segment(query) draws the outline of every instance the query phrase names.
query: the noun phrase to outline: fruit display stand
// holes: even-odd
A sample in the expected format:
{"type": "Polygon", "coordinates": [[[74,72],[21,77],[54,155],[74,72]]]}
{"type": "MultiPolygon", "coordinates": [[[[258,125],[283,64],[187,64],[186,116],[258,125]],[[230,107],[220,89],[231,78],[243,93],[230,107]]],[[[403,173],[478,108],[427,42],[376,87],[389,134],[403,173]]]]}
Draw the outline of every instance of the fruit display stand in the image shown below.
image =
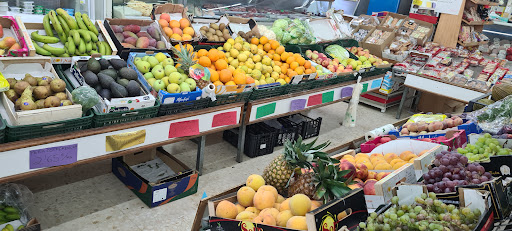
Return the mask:
{"type": "Polygon", "coordinates": [[[198,147],[198,155],[196,167],[199,172],[201,171],[205,141],[205,135],[240,126],[243,110],[243,103],[236,103],[196,111],[126,123],[64,134],[32,139],[27,141],[4,144],[0,147],[0,182],[8,182],[42,173],[55,171],[84,163],[89,163],[101,160],[108,159],[151,148],[190,139],[199,138],[198,147]]]}

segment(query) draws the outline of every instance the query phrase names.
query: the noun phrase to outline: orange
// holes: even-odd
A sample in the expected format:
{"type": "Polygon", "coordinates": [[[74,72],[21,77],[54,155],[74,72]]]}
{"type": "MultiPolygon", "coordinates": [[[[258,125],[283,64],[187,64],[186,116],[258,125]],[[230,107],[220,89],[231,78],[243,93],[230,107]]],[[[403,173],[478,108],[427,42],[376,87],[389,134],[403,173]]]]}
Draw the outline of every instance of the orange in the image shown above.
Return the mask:
{"type": "Polygon", "coordinates": [[[183,40],[186,41],[192,40],[192,36],[188,34],[183,34],[182,37],[183,40]]]}
{"type": "Polygon", "coordinates": [[[212,83],[216,86],[219,86],[224,85],[221,81],[216,81],[212,83]]]}
{"type": "Polygon", "coordinates": [[[205,49],[199,49],[201,50],[197,51],[197,56],[199,57],[206,56],[208,55],[208,51],[205,49]]]}
{"type": "Polygon", "coordinates": [[[295,69],[295,73],[296,71],[298,75],[300,75],[304,74],[304,72],[302,68],[300,67],[299,67],[295,69]]]}
{"type": "Polygon", "coordinates": [[[289,71],[288,74],[289,77],[293,77],[293,76],[297,75],[297,72],[293,71],[289,71]]]}
{"type": "Polygon", "coordinates": [[[264,45],[268,43],[269,40],[268,39],[266,36],[261,36],[259,40],[260,40],[260,43],[264,45]]]}
{"type": "Polygon", "coordinates": [[[173,31],[170,27],[167,27],[163,28],[164,33],[169,37],[171,37],[173,33],[173,31]]]}
{"type": "Polygon", "coordinates": [[[204,56],[203,56],[199,58],[198,62],[201,66],[206,67],[210,67],[212,65],[211,61],[208,57],[204,56]]]}
{"type": "Polygon", "coordinates": [[[216,70],[215,66],[213,64],[208,68],[215,70],[216,70]]]}
{"type": "Polygon", "coordinates": [[[187,27],[190,27],[190,21],[188,19],[184,18],[183,18],[179,20],[180,28],[183,29],[187,27]]]}
{"type": "MultiPolygon", "coordinates": [[[[182,45],[185,49],[191,51],[189,50],[193,51],[193,46],[190,44],[182,44],[182,45]]],[[[178,44],[174,46],[178,51],[181,51],[181,47],[180,44],[178,44]]]]}
{"type": "Polygon", "coordinates": [[[274,54],[276,52],[273,50],[269,50],[268,53],[270,54],[274,54]]]}
{"type": "Polygon", "coordinates": [[[257,48],[263,50],[263,46],[264,45],[260,44],[256,47],[259,47],[257,48]]]}
{"type": "Polygon", "coordinates": [[[284,79],[287,77],[283,74],[281,74],[280,73],[279,78],[284,79]]]}
{"type": "Polygon", "coordinates": [[[210,80],[211,82],[215,82],[219,80],[219,75],[217,71],[211,68],[209,68],[210,74],[210,80]]]}
{"type": "Polygon", "coordinates": [[[255,82],[255,81],[252,77],[248,76],[246,79],[246,84],[251,84],[255,82]]]}
{"type": "Polygon", "coordinates": [[[181,29],[179,28],[172,28],[173,33],[175,34],[179,34],[180,36],[184,34],[183,33],[181,29]]]}
{"type": "Polygon", "coordinates": [[[170,38],[178,41],[181,41],[182,39],[182,37],[178,34],[173,34],[169,37],[172,37],[170,38]]]}
{"type": "Polygon", "coordinates": [[[287,67],[283,65],[282,67],[281,65],[281,72],[284,74],[286,74],[288,70],[288,68],[287,67]]]}
{"type": "Polygon", "coordinates": [[[311,62],[308,60],[306,60],[303,65],[306,69],[312,68],[311,67],[311,62]]]}
{"type": "Polygon", "coordinates": [[[311,69],[306,69],[304,73],[306,74],[310,74],[313,73],[311,69]]]}
{"type": "Polygon", "coordinates": [[[169,22],[169,26],[172,28],[180,28],[180,23],[176,20],[172,20],[169,22]]]}
{"type": "Polygon", "coordinates": [[[263,48],[267,53],[271,48],[271,45],[268,43],[264,45],[263,48]]]}
{"type": "Polygon", "coordinates": [[[246,84],[246,78],[245,74],[241,73],[239,73],[235,75],[234,78],[234,82],[237,84],[246,84]]]}
{"type": "Polygon", "coordinates": [[[297,62],[291,62],[290,64],[290,68],[295,70],[295,69],[299,67],[299,63],[297,62]]]}
{"type": "Polygon", "coordinates": [[[285,50],[284,46],[280,46],[275,49],[275,50],[277,54],[282,54],[285,50]]]}
{"type": "Polygon", "coordinates": [[[290,64],[295,61],[295,58],[293,57],[289,57],[286,59],[286,63],[290,64]]]}
{"type": "Polygon", "coordinates": [[[301,58],[302,56],[298,53],[294,53],[293,56],[295,59],[301,58]]]}
{"type": "Polygon", "coordinates": [[[281,56],[280,58],[279,54],[274,54],[273,59],[276,63],[277,62],[281,60],[281,56]]]}
{"type": "Polygon", "coordinates": [[[219,58],[218,50],[216,49],[210,49],[208,53],[208,58],[212,61],[214,62],[218,60],[219,58]]]}
{"type": "Polygon", "coordinates": [[[289,77],[285,77],[286,84],[287,82],[288,84],[291,80],[291,78],[289,77]]]}
{"type": "Polygon", "coordinates": [[[281,67],[289,68],[289,64],[287,63],[283,63],[281,67]]]}
{"type": "Polygon", "coordinates": [[[230,81],[231,81],[232,78],[232,74],[230,70],[228,69],[224,69],[220,71],[220,73],[219,78],[221,82],[226,83],[230,81]]]}
{"type": "Polygon", "coordinates": [[[191,27],[186,27],[184,28],[183,29],[183,33],[185,34],[189,34],[187,35],[193,36],[195,33],[193,28],[191,27]]]}
{"type": "Polygon", "coordinates": [[[259,39],[255,37],[253,37],[250,42],[250,43],[255,45],[259,45],[259,39]]]}
{"type": "Polygon", "coordinates": [[[232,74],[234,76],[238,75],[239,74],[244,74],[245,75],[246,74],[244,70],[240,69],[236,69],[232,74]]]}
{"type": "Polygon", "coordinates": [[[301,57],[296,60],[299,64],[300,66],[304,66],[304,65],[306,61],[303,57],[301,57]]]}
{"type": "Polygon", "coordinates": [[[274,55],[275,54],[268,53],[267,56],[271,59],[273,59],[274,55]]]}
{"type": "Polygon", "coordinates": [[[270,40],[269,44],[270,43],[271,44],[271,48],[274,50],[275,50],[280,46],[279,42],[278,42],[274,40],[270,40]]]}
{"type": "MultiPolygon", "coordinates": [[[[274,64],[278,66],[282,66],[282,62],[281,64],[280,60],[276,61],[274,61],[274,64]]],[[[274,57],[275,57],[275,56],[274,55],[274,57]]]]}
{"type": "Polygon", "coordinates": [[[227,62],[223,59],[220,59],[215,62],[215,66],[217,70],[222,70],[227,68],[228,66],[227,62]]]}
{"type": "Polygon", "coordinates": [[[170,20],[170,15],[166,13],[164,13],[160,15],[160,19],[163,19],[167,21],[168,23],[170,20]]]}
{"type": "Polygon", "coordinates": [[[162,28],[170,26],[169,25],[169,24],[167,20],[163,19],[159,19],[158,22],[162,28]]]}
{"type": "Polygon", "coordinates": [[[311,70],[315,73],[316,72],[316,68],[313,66],[311,66],[311,70]]]}
{"type": "Polygon", "coordinates": [[[235,85],[237,84],[233,81],[229,81],[224,85],[235,85]]]}
{"type": "Polygon", "coordinates": [[[290,54],[287,52],[283,52],[281,55],[281,61],[283,61],[283,62],[287,60],[288,57],[290,57],[290,54]]]}

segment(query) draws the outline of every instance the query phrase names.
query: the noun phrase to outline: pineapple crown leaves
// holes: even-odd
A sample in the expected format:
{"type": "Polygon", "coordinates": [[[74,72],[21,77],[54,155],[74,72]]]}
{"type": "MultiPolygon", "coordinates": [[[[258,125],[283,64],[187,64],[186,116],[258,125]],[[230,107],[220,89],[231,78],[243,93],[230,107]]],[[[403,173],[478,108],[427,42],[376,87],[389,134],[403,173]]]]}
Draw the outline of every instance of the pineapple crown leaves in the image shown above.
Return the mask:
{"type": "Polygon", "coordinates": [[[334,165],[321,160],[317,160],[313,169],[315,173],[313,178],[313,182],[315,185],[316,190],[315,194],[316,198],[323,199],[325,204],[326,203],[334,199],[342,197],[345,194],[352,190],[347,186],[352,179],[352,177],[348,179],[343,176],[347,175],[351,170],[342,170],[340,171],[338,167],[334,165]]]}
{"type": "Polygon", "coordinates": [[[300,135],[296,142],[289,141],[289,140],[285,142],[285,149],[284,154],[286,162],[295,168],[307,168],[309,169],[313,167],[312,163],[314,159],[319,159],[327,162],[331,162],[330,158],[328,157],[327,153],[321,151],[330,144],[330,140],[317,146],[314,146],[318,138],[309,143],[304,143],[300,135]]]}
{"type": "MultiPolygon", "coordinates": [[[[179,50],[176,48],[172,46],[171,47],[172,52],[177,56],[179,61],[178,63],[180,63],[185,66],[185,65],[189,67],[193,65],[198,62],[192,58],[196,56],[194,53],[192,46],[186,46],[185,48],[181,42],[178,44],[180,45],[180,49],[179,50]]],[[[184,70],[187,71],[189,70],[184,70]]]]}

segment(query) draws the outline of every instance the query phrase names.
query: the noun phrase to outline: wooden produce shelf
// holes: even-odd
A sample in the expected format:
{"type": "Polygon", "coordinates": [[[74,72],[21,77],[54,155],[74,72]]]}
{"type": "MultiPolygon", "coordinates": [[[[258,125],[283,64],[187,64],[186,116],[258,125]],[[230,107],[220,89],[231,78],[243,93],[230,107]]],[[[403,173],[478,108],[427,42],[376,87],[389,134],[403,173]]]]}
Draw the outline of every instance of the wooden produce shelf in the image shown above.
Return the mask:
{"type": "MultiPolygon", "coordinates": [[[[225,130],[239,127],[243,113],[244,103],[234,103],[205,109],[132,122],[57,135],[8,143],[0,145],[0,183],[10,182],[36,175],[51,172],[81,164],[117,157],[155,147],[190,139],[225,130]],[[53,167],[37,168],[31,167],[32,155],[37,151],[49,148],[59,148],[69,145],[77,145],[74,155],[77,160],[68,164],[53,167]],[[144,133],[143,141],[136,145],[111,151],[107,147],[108,141],[117,135],[128,135],[134,132],[144,133]],[[185,130],[185,133],[178,134],[177,129],[185,130]],[[183,127],[184,124],[193,126],[183,127]]],[[[50,157],[54,158],[54,153],[50,152],[50,157]]]]}
{"type": "MultiPolygon", "coordinates": [[[[351,88],[355,87],[356,81],[349,81],[343,83],[316,89],[285,95],[264,99],[249,102],[247,108],[245,119],[245,124],[250,124],[298,113],[345,100],[350,99],[352,92],[351,88]]],[[[374,76],[365,78],[361,80],[361,84],[363,84],[363,93],[379,89],[385,74],[374,76]]]]}
{"type": "Polygon", "coordinates": [[[463,22],[468,25],[491,25],[495,23],[492,21],[468,21],[464,19],[462,19],[463,22]]]}
{"type": "Polygon", "coordinates": [[[469,0],[475,4],[482,5],[497,6],[500,4],[496,2],[494,2],[486,1],[482,0],[469,0]]]}

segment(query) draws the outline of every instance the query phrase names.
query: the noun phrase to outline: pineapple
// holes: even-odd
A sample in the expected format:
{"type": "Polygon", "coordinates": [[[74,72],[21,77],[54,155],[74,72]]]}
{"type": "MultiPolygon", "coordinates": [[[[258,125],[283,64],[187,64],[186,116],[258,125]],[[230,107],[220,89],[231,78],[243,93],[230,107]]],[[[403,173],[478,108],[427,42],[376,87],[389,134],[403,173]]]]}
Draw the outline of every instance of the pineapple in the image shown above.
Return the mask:
{"type": "Polygon", "coordinates": [[[313,168],[312,180],[312,184],[315,185],[315,192],[314,199],[318,200],[322,199],[325,204],[332,200],[342,197],[345,194],[352,190],[347,186],[353,178],[346,179],[348,178],[343,177],[351,171],[349,170],[342,170],[337,166],[332,164],[340,161],[330,158],[329,158],[331,162],[326,161],[317,159],[313,168]]]}
{"type": "Polygon", "coordinates": [[[312,168],[312,162],[314,158],[328,159],[327,154],[319,151],[321,150],[329,145],[329,142],[324,143],[314,147],[316,139],[310,143],[303,143],[301,136],[298,140],[293,142],[289,140],[285,142],[285,149],[283,154],[275,158],[264,170],[263,177],[266,183],[275,187],[280,194],[286,195],[286,187],[292,176],[296,171],[298,175],[303,167],[304,168],[308,169],[312,168]]]}
{"type": "Polygon", "coordinates": [[[296,194],[303,194],[307,196],[312,199],[317,199],[319,198],[315,198],[316,187],[313,183],[314,173],[312,172],[307,172],[294,177],[292,179],[290,182],[288,189],[288,197],[290,197],[296,194]]]}
{"type": "MultiPolygon", "coordinates": [[[[197,62],[194,58],[196,55],[192,48],[188,48],[190,46],[186,46],[187,48],[185,48],[180,42],[180,50],[176,49],[175,47],[171,47],[172,50],[174,54],[178,57],[178,61],[177,62],[187,75],[189,74],[190,68],[192,66],[196,64],[197,62]]],[[[209,83],[208,81],[201,79],[197,80],[195,80],[198,87],[201,89],[205,88],[209,83]]]]}

